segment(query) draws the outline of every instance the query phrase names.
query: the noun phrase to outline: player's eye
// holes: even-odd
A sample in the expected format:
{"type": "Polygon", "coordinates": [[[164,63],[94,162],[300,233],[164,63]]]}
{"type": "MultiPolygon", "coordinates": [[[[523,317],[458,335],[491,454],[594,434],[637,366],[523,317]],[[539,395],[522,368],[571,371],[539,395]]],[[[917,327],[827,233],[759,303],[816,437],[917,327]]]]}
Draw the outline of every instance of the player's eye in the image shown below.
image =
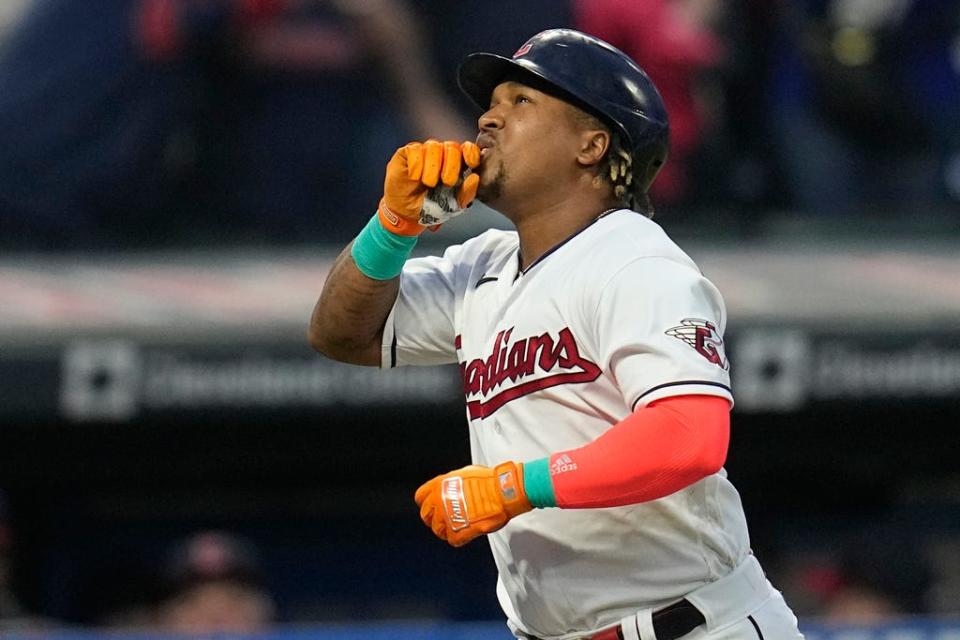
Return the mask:
{"type": "Polygon", "coordinates": [[[527,103],[531,102],[530,98],[528,96],[521,94],[519,94],[515,97],[514,102],[516,104],[527,103]]]}

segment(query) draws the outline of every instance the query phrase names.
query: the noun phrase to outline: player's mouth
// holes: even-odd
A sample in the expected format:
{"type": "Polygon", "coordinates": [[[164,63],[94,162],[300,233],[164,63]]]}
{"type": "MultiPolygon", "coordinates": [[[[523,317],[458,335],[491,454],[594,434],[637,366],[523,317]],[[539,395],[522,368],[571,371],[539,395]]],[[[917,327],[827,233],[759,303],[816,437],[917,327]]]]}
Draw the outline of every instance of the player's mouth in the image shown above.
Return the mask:
{"type": "Polygon", "coordinates": [[[481,160],[487,156],[495,143],[493,136],[488,133],[481,133],[477,136],[476,143],[480,150],[480,154],[481,160]]]}

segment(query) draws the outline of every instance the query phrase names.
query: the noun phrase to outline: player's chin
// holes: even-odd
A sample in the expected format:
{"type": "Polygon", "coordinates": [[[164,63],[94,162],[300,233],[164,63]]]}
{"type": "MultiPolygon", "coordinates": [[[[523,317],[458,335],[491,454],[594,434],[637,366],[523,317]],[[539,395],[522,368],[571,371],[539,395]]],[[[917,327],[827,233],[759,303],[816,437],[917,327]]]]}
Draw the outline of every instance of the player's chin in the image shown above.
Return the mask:
{"type": "Polygon", "coordinates": [[[480,182],[477,193],[477,200],[491,206],[498,200],[501,194],[501,185],[496,181],[492,181],[488,183],[480,182]]]}
{"type": "Polygon", "coordinates": [[[477,199],[486,204],[490,204],[500,198],[502,194],[503,184],[503,172],[496,169],[488,164],[485,167],[481,164],[480,182],[478,186],[477,199]]]}

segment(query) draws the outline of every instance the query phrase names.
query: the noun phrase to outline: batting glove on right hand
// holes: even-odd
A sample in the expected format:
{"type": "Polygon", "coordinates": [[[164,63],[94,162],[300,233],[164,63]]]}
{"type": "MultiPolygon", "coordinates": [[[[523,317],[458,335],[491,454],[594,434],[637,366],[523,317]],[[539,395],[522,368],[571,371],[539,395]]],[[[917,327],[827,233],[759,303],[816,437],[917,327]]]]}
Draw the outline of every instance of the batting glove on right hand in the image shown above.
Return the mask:
{"type": "Polygon", "coordinates": [[[501,529],[511,518],[531,510],[532,506],[524,490],[522,464],[508,461],[493,468],[473,465],[438,476],[423,485],[416,491],[415,501],[420,508],[421,519],[437,536],[455,547],[462,546],[479,536],[501,529]]]}
{"type": "Polygon", "coordinates": [[[475,198],[479,184],[479,175],[468,172],[480,164],[480,149],[475,143],[429,140],[423,143],[412,142],[397,150],[387,165],[384,186],[384,195],[377,210],[380,221],[386,229],[398,235],[409,236],[419,235],[425,229],[442,222],[466,208],[475,198]],[[427,197],[439,184],[441,192],[445,190],[454,202],[445,201],[433,203],[427,215],[423,215],[427,197]],[[455,211],[454,204],[460,209],[455,211]]]}

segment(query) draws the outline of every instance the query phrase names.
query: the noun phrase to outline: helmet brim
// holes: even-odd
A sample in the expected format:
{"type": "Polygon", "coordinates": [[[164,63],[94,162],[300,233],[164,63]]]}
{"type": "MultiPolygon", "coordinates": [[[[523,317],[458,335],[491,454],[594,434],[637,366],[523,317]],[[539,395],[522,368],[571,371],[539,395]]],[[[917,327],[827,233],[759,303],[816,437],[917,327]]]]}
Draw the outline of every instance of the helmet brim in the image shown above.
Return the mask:
{"type": "Polygon", "coordinates": [[[459,87],[476,106],[482,110],[488,109],[490,104],[490,98],[496,86],[511,74],[530,72],[522,67],[513,60],[499,55],[488,53],[474,53],[467,56],[458,68],[457,77],[459,87]]]}
{"type": "Polygon", "coordinates": [[[490,101],[493,91],[500,83],[510,80],[522,83],[593,112],[579,97],[548,79],[532,64],[525,64],[521,61],[490,53],[481,52],[468,55],[457,69],[458,85],[476,106],[485,111],[490,107],[490,101]]]}

